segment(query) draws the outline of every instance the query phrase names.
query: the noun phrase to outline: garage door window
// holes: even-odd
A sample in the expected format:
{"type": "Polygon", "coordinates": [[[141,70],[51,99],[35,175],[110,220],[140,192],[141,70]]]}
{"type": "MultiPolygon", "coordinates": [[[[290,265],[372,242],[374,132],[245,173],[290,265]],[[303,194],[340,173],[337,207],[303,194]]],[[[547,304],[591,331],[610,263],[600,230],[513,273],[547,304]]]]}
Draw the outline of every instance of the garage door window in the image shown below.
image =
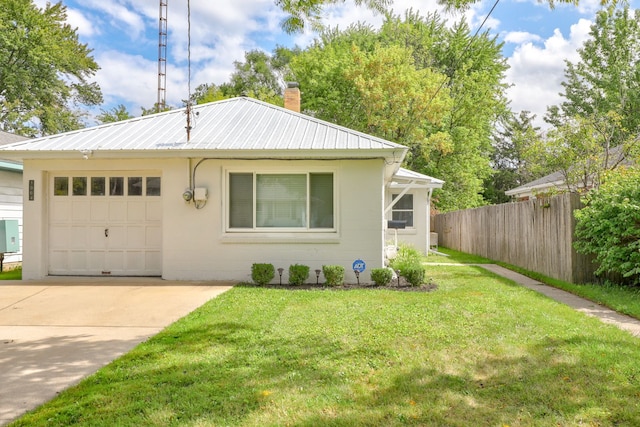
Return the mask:
{"type": "Polygon", "coordinates": [[[94,196],[104,196],[106,187],[105,181],[105,177],[92,177],[91,180],[91,195],[94,196]]]}
{"type": "Polygon", "coordinates": [[[53,177],[53,196],[104,196],[108,194],[110,196],[161,196],[161,178],[156,176],[142,177],[125,177],[113,177],[95,176],[97,177],[77,176],[74,177],[64,176],[53,177]]]}
{"type": "Polygon", "coordinates": [[[140,196],[143,194],[142,189],[143,182],[142,177],[129,177],[128,180],[128,195],[131,196],[140,196]]]}
{"type": "Polygon", "coordinates": [[[69,192],[69,181],[68,177],[55,177],[54,180],[54,195],[57,196],[68,196],[69,192]]]}
{"type": "Polygon", "coordinates": [[[87,178],[85,177],[73,177],[72,181],[73,195],[74,196],[86,196],[87,194],[87,178]]]}
{"type": "Polygon", "coordinates": [[[110,177],[109,180],[109,195],[112,196],[120,196],[124,195],[124,178],[122,177],[110,177]]]}
{"type": "Polygon", "coordinates": [[[149,196],[160,196],[161,194],[161,182],[160,177],[147,177],[146,180],[146,195],[149,196]]]}

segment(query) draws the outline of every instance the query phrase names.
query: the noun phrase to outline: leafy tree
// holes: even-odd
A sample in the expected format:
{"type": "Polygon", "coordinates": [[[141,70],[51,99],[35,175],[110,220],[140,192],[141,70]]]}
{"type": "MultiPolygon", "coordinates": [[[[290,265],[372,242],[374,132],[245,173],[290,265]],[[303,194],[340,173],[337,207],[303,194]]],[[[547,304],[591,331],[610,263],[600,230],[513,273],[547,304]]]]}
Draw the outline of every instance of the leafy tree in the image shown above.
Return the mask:
{"type": "Polygon", "coordinates": [[[197,103],[205,103],[238,96],[247,96],[277,105],[283,106],[283,91],[285,84],[285,80],[289,74],[288,64],[291,58],[298,52],[298,48],[290,49],[278,46],[271,55],[261,50],[253,50],[245,53],[245,62],[234,61],[235,70],[232,74],[229,82],[220,85],[210,84],[199,85],[192,96],[192,100],[197,103]]]}
{"type": "Polygon", "coordinates": [[[135,117],[129,113],[126,108],[123,104],[119,104],[119,105],[107,111],[102,109],[100,114],[96,116],[96,119],[102,123],[111,123],[129,119],[135,117]]]}
{"type": "Polygon", "coordinates": [[[505,195],[505,191],[517,187],[540,177],[544,174],[533,164],[530,154],[531,149],[539,144],[541,132],[539,127],[534,126],[533,121],[536,117],[528,111],[521,111],[517,116],[510,112],[506,116],[502,117],[492,136],[494,151],[491,156],[493,175],[485,181],[483,194],[486,200],[493,204],[509,202],[510,198],[505,195]]]}
{"type": "Polygon", "coordinates": [[[229,98],[223,91],[221,87],[215,84],[211,83],[207,83],[197,86],[192,96],[192,100],[197,104],[202,104],[210,102],[218,101],[229,98]]]}
{"type": "Polygon", "coordinates": [[[141,106],[141,115],[143,116],[155,114],[161,112],[168,111],[169,111],[173,108],[170,106],[166,105],[162,108],[161,108],[159,112],[158,104],[157,102],[150,108],[146,108],[141,106]]]}
{"type": "Polygon", "coordinates": [[[439,92],[439,84],[443,76],[427,68],[417,69],[414,64],[411,50],[398,46],[376,46],[372,52],[367,53],[354,46],[352,50],[352,62],[345,66],[345,77],[352,82],[358,92],[364,115],[366,129],[373,134],[410,146],[414,156],[428,155],[423,146],[431,147],[435,139],[430,140],[423,124],[441,125],[445,115],[449,113],[451,106],[446,90],[439,92]]]}
{"type": "Polygon", "coordinates": [[[438,130],[450,134],[453,144],[453,150],[449,153],[438,153],[422,169],[419,164],[412,165],[415,169],[431,175],[442,177],[445,181],[443,191],[437,194],[437,206],[443,210],[448,210],[475,207],[485,204],[482,194],[484,181],[493,173],[489,159],[492,152],[491,136],[496,123],[506,110],[507,102],[505,95],[506,85],[503,81],[504,74],[508,67],[506,60],[502,55],[502,44],[487,32],[472,36],[469,25],[463,20],[444,33],[443,43],[437,43],[433,46],[434,66],[448,76],[445,84],[453,100],[453,107],[447,126],[438,130]]]}
{"type": "Polygon", "coordinates": [[[620,274],[632,284],[640,284],[640,168],[621,168],[617,170],[609,172],[606,179],[598,190],[594,190],[586,196],[586,207],[575,212],[576,222],[576,240],[575,247],[578,252],[586,254],[594,254],[599,265],[596,274],[611,273],[620,274]]]}
{"type": "Polygon", "coordinates": [[[360,95],[353,81],[345,77],[345,70],[354,64],[352,47],[357,46],[362,50],[374,49],[376,35],[369,27],[354,25],[344,31],[332,30],[324,32],[304,51],[292,58],[290,65],[291,70],[303,93],[301,105],[302,110],[309,114],[324,120],[362,131],[367,132],[364,108],[360,95]]]}
{"type": "Polygon", "coordinates": [[[598,13],[590,32],[591,37],[579,51],[581,61],[575,64],[567,61],[563,95],[566,99],[561,105],[550,107],[545,119],[556,127],[539,150],[540,162],[563,172],[569,190],[599,186],[601,175],[606,171],[636,160],[639,141],[637,136],[640,132],[640,80],[640,9],[633,13],[626,7],[622,9],[609,8],[598,13]]]}
{"type": "Polygon", "coordinates": [[[602,117],[612,112],[618,115],[620,123],[616,133],[612,137],[611,146],[615,146],[627,139],[628,134],[637,134],[640,128],[640,60],[640,9],[631,12],[628,6],[623,9],[608,8],[597,13],[595,22],[590,29],[590,37],[579,51],[580,61],[574,64],[568,60],[565,72],[564,90],[563,97],[567,99],[560,106],[549,110],[548,119],[552,124],[563,117],[572,117],[578,115],[582,117],[602,117]]]}
{"type": "Polygon", "coordinates": [[[74,105],[83,104],[89,106],[97,105],[103,101],[98,84],[88,81],[99,68],[86,45],[79,43],[76,30],[66,24],[66,7],[59,3],[46,5],[44,9],[39,9],[32,1],[20,0],[0,0],[0,123],[3,128],[23,135],[39,135],[52,134],[82,127],[81,119],[84,113],[73,109],[74,105]]]}
{"type": "Polygon", "coordinates": [[[230,84],[229,82],[230,90],[235,94],[242,94],[250,91],[257,92],[269,92],[276,96],[282,96],[282,84],[275,68],[271,62],[271,57],[263,51],[259,50],[253,50],[245,53],[245,62],[234,61],[235,72],[232,74],[230,84]]]}

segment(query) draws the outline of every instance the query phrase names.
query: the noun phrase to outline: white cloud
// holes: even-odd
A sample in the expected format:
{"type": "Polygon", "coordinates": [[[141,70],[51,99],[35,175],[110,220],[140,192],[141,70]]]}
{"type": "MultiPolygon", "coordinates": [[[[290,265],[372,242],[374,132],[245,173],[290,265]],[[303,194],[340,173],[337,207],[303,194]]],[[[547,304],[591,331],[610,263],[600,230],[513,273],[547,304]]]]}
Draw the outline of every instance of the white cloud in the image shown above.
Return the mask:
{"type": "Polygon", "coordinates": [[[547,106],[559,104],[562,100],[559,94],[562,90],[561,83],[564,77],[565,59],[574,62],[580,59],[577,51],[589,36],[591,21],[580,19],[577,23],[571,26],[569,37],[565,38],[559,30],[555,30],[554,35],[544,41],[544,45],[540,46],[528,41],[516,47],[508,62],[511,68],[506,73],[507,82],[514,85],[506,92],[511,101],[511,108],[516,113],[522,110],[527,110],[537,115],[537,125],[543,125],[542,118],[546,112],[547,106]]]}
{"type": "Polygon", "coordinates": [[[139,55],[131,55],[116,51],[106,51],[98,54],[95,58],[101,67],[96,76],[96,80],[100,86],[105,97],[105,104],[115,104],[124,103],[136,108],[130,112],[138,116],[140,112],[139,107],[150,108],[156,102],[157,90],[157,62],[146,59],[139,55]]]}
{"type": "Polygon", "coordinates": [[[120,29],[126,30],[129,35],[132,39],[138,39],[141,35],[145,28],[143,16],[136,12],[132,8],[114,1],[94,0],[85,0],[82,5],[92,9],[92,12],[99,16],[111,26],[120,29]]]}
{"type": "Polygon", "coordinates": [[[527,32],[519,31],[515,31],[513,32],[509,32],[504,35],[504,41],[507,43],[522,44],[530,42],[537,42],[543,39],[538,35],[527,32]]]}
{"type": "Polygon", "coordinates": [[[73,28],[77,28],[78,34],[82,37],[91,37],[96,35],[100,32],[93,24],[91,20],[84,15],[81,11],[76,9],[68,8],[67,11],[67,23],[73,28]]]}

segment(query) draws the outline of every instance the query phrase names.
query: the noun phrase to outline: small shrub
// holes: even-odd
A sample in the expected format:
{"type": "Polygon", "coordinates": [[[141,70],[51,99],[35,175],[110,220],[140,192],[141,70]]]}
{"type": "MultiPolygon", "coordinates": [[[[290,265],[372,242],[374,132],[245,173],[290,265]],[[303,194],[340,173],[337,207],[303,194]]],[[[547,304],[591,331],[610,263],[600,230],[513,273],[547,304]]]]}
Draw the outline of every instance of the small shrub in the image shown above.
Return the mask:
{"type": "Polygon", "coordinates": [[[423,254],[416,248],[410,245],[406,244],[400,244],[396,257],[390,261],[390,266],[395,270],[399,270],[404,271],[412,268],[419,265],[422,265],[423,259],[423,254]]]}
{"type": "Polygon", "coordinates": [[[343,266],[337,265],[323,265],[322,269],[325,279],[325,283],[329,286],[341,286],[344,282],[344,274],[345,270],[343,266]]]}
{"type": "Polygon", "coordinates": [[[274,278],[275,272],[274,266],[272,264],[262,263],[254,263],[252,266],[252,279],[256,284],[261,285],[265,285],[271,282],[272,279],[274,278]]]}
{"type": "Polygon", "coordinates": [[[413,286],[420,286],[424,281],[426,271],[423,265],[414,265],[414,266],[410,266],[401,271],[402,276],[413,286]]]}
{"type": "Polygon", "coordinates": [[[309,275],[309,270],[310,270],[309,266],[297,264],[294,264],[289,266],[289,284],[294,285],[300,285],[305,283],[309,275]]]}
{"type": "Polygon", "coordinates": [[[390,284],[392,280],[393,276],[393,271],[389,268],[376,268],[371,270],[371,278],[377,286],[386,286],[390,284]]]}

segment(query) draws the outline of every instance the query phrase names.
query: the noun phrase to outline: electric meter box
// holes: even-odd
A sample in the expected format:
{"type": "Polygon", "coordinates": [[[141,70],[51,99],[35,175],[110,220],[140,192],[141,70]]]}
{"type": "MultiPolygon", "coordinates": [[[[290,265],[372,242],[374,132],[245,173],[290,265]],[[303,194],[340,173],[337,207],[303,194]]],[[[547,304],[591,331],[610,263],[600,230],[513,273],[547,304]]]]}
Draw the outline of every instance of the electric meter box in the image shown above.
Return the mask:
{"type": "Polygon", "coordinates": [[[0,220],[0,253],[10,253],[19,252],[19,229],[17,220],[0,220]]]}

